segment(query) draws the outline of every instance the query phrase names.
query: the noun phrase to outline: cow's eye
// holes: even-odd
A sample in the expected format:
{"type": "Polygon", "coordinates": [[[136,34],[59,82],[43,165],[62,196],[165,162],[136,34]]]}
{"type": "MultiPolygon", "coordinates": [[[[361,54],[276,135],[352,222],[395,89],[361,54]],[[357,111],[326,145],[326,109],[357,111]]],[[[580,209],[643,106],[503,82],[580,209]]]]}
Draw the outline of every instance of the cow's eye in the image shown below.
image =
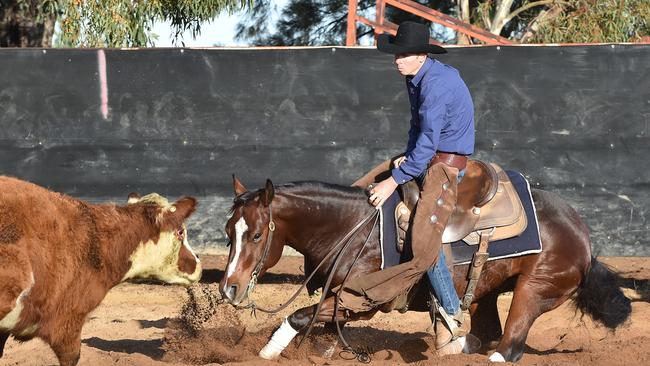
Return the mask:
{"type": "Polygon", "coordinates": [[[179,228],[175,233],[178,239],[182,241],[184,240],[184,238],[185,230],[183,228],[179,228]]]}
{"type": "Polygon", "coordinates": [[[260,240],[261,236],[261,234],[260,233],[256,233],[253,238],[253,241],[258,242],[260,240]]]}

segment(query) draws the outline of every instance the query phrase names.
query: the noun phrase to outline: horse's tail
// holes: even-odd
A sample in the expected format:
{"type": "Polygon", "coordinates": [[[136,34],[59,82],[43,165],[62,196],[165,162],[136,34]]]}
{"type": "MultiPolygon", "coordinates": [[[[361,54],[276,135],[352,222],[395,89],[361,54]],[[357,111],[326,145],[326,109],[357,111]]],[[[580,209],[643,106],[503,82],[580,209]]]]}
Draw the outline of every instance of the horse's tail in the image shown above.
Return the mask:
{"type": "Polygon", "coordinates": [[[601,263],[592,257],[590,267],[587,274],[577,292],[576,304],[578,309],[587,314],[610,329],[614,329],[623,323],[630,317],[631,311],[631,304],[629,299],[624,295],[619,287],[620,277],[606,266],[601,263]]]}

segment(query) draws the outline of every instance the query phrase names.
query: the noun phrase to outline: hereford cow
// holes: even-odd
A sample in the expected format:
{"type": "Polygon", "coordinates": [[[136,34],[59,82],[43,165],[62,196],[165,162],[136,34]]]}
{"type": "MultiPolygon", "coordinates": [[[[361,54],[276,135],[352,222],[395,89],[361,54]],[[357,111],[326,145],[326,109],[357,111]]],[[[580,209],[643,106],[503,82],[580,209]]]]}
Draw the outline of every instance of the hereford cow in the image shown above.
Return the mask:
{"type": "Polygon", "coordinates": [[[168,283],[187,285],[200,280],[201,268],[199,260],[189,247],[184,222],[196,208],[195,198],[185,197],[171,204],[157,193],[142,197],[130,197],[127,206],[111,204],[93,205],[14,178],[0,176],[0,357],[9,334],[20,341],[38,337],[50,345],[62,366],[75,365],[80,358],[80,334],[87,315],[97,307],[110,289],[121,282],[131,278],[153,278],[168,283]]]}

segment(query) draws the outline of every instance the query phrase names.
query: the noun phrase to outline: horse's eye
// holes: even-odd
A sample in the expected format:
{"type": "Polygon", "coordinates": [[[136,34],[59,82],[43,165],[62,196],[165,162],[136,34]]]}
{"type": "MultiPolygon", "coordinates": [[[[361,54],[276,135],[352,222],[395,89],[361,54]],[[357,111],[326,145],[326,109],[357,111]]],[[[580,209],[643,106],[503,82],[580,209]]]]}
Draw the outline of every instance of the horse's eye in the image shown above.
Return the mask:
{"type": "Polygon", "coordinates": [[[260,240],[261,236],[261,234],[260,233],[256,233],[253,238],[254,241],[257,242],[260,240]]]}
{"type": "Polygon", "coordinates": [[[231,243],[231,241],[229,240],[226,245],[226,247],[230,247],[231,243]]]}

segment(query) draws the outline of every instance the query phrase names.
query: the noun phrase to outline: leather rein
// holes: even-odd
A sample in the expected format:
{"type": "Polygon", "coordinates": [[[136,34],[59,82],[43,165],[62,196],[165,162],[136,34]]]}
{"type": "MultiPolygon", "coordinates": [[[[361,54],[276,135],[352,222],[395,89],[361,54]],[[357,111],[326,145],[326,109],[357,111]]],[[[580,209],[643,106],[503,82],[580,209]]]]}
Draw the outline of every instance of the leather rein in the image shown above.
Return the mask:
{"type": "MultiPolygon", "coordinates": [[[[269,309],[258,306],[255,302],[250,300],[250,296],[258,280],[258,276],[266,262],[271,246],[275,229],[275,223],[273,219],[271,203],[269,206],[269,222],[268,227],[269,231],[263,253],[253,270],[252,275],[247,287],[247,298],[250,302],[244,306],[234,305],[238,309],[252,309],[253,316],[257,310],[265,313],[274,314],[280,312],[291,304],[299,296],[300,292],[304,289],[320,268],[333,254],[341,252],[344,247],[342,244],[349,242],[352,237],[357,231],[374,217],[379,217],[379,210],[375,210],[354,226],[325,256],[317,266],[313,269],[311,274],[303,281],[301,285],[287,301],[274,309],[269,309]]],[[[333,267],[331,271],[333,273],[336,267],[333,267]]]]}

